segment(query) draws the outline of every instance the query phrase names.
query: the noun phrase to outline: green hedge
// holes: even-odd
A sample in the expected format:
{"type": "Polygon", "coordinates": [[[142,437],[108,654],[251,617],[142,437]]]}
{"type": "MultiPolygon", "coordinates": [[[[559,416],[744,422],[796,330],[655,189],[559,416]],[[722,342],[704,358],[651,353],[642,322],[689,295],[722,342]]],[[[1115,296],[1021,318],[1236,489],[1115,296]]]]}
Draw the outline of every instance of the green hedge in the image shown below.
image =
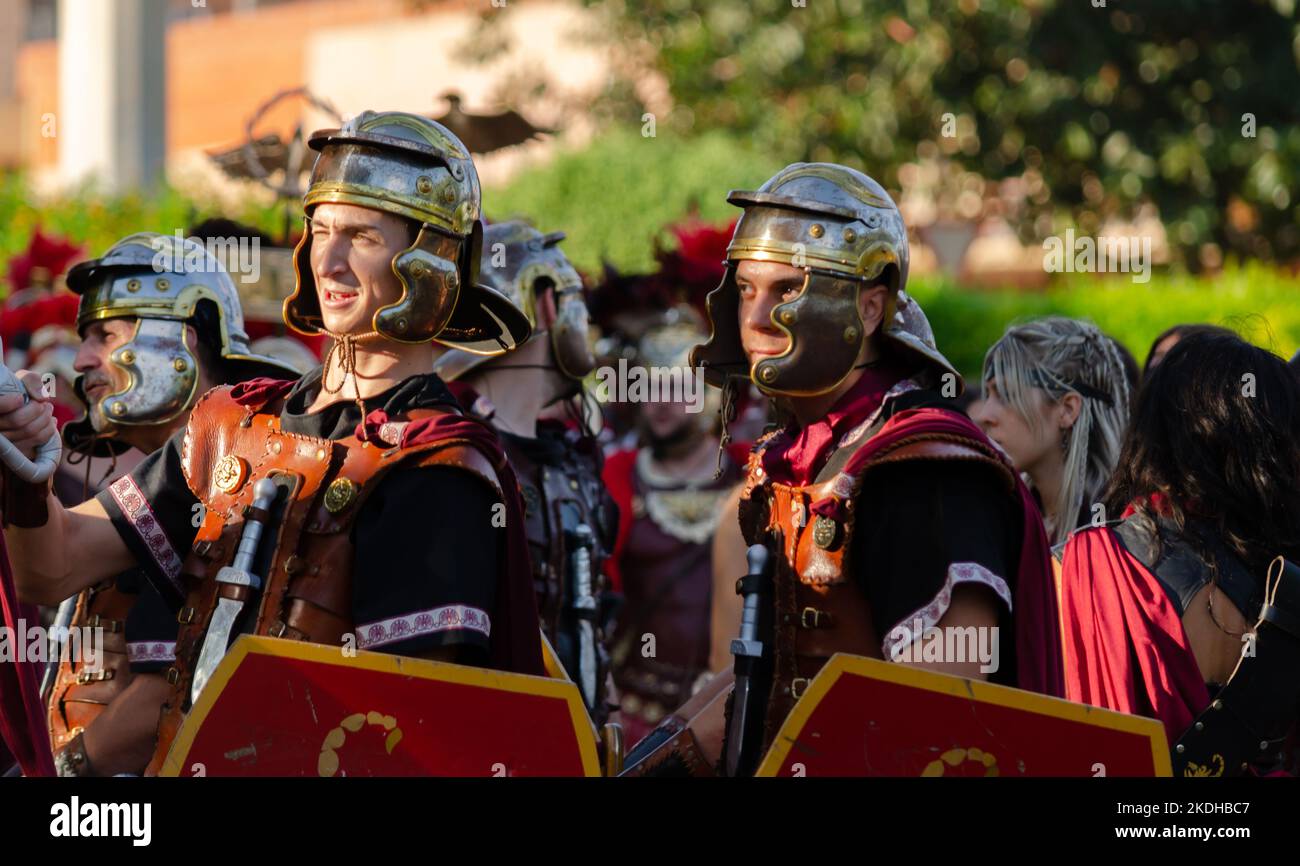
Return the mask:
{"type": "Polygon", "coordinates": [[[646,138],[634,130],[616,130],[601,137],[583,150],[563,152],[546,164],[520,175],[502,187],[484,190],[484,211],[492,221],[526,216],[544,231],[564,230],[568,236],[562,248],[581,270],[597,273],[605,260],[630,273],[655,269],[654,243],[666,226],[680,221],[695,209],[704,220],[726,223],[740,213],[725,201],[727,191],[737,188],[755,189],[782,165],[733,137],[718,133],[692,138],[677,137],[661,128],[657,137],[646,138]]]}
{"type": "Polygon", "coordinates": [[[46,233],[65,237],[82,246],[88,256],[99,255],[124,236],[141,230],[171,234],[210,217],[223,216],[255,226],[275,238],[282,234],[282,209],[249,201],[235,213],[223,213],[208,203],[198,201],[169,186],[148,194],[134,193],[107,195],[87,188],[74,197],[37,198],[22,174],[0,172],[0,265],[26,249],[37,227],[46,233]]]}
{"type": "Polygon", "coordinates": [[[1230,266],[1217,276],[1194,277],[1186,274],[1153,274],[1149,284],[1135,284],[1122,275],[1103,279],[1088,275],[1070,274],[1045,292],[963,290],[942,279],[916,279],[910,285],[911,292],[921,304],[934,330],[939,347],[959,369],[970,374],[980,370],[985,352],[1001,336],[1007,326],[1019,320],[1048,315],[1060,315],[1089,319],[1125,345],[1142,363],[1152,340],[1168,327],[1181,323],[1213,323],[1233,328],[1253,342],[1289,359],[1300,344],[1300,279],[1255,262],[1230,266]]]}

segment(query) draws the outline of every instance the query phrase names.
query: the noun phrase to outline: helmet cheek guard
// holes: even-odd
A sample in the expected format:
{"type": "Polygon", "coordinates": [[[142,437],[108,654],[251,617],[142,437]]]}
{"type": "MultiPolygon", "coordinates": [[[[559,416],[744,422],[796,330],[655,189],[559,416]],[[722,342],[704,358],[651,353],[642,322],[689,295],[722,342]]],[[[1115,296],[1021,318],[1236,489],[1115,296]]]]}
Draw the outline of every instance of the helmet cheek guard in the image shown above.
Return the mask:
{"type": "Polygon", "coordinates": [[[456,264],[462,241],[437,232],[425,223],[414,244],[394,258],[392,267],[403,287],[403,294],[396,303],[382,307],[373,315],[373,327],[380,334],[395,341],[409,343],[422,343],[445,331],[459,299],[462,282],[462,268],[456,264]]]}
{"type": "Polygon", "coordinates": [[[751,370],[753,381],[765,392],[797,397],[819,395],[833,390],[850,374],[867,340],[857,303],[862,281],[807,269],[804,287],[793,300],[776,305],[771,312],[772,324],[789,337],[789,345],[783,354],[757,362],[751,370]]]}
{"type": "Polygon", "coordinates": [[[119,426],[154,425],[169,422],[188,409],[194,398],[198,382],[197,361],[186,342],[185,323],[179,320],[137,319],[134,337],[109,355],[109,363],[130,377],[126,389],[104,396],[91,410],[89,417],[96,434],[112,436],[119,426]]]}
{"type": "Polygon", "coordinates": [[[735,261],[727,261],[722,283],[706,296],[706,312],[709,335],[706,341],[691,350],[689,361],[692,367],[703,368],[706,384],[721,388],[731,379],[749,379],[750,365],[741,341],[739,325],[739,292],[735,279],[735,261]]]}

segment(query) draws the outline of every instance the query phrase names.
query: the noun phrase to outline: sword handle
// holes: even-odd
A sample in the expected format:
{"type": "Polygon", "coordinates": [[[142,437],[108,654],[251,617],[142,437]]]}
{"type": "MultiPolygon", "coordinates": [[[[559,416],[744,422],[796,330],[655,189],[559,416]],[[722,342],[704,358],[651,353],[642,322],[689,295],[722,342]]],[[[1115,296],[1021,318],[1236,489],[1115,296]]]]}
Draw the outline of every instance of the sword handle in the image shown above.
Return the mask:
{"type": "MultiPolygon", "coordinates": [[[[246,522],[231,567],[241,571],[251,571],[261,539],[263,528],[263,521],[250,517],[246,522]]],[[[254,484],[254,497],[251,507],[265,512],[271,505],[274,500],[277,488],[274,482],[268,478],[261,478],[254,484]]]]}
{"type": "Polygon", "coordinates": [[[748,775],[754,767],[761,742],[764,705],[768,696],[770,656],[762,640],[764,621],[768,614],[763,602],[769,593],[770,577],[768,573],[770,554],[764,545],[752,545],[746,554],[750,572],[737,582],[737,592],[744,597],[740,635],[731,642],[731,651],[735,659],[735,684],[733,688],[731,715],[725,737],[724,764],[727,776],[748,775]]]}

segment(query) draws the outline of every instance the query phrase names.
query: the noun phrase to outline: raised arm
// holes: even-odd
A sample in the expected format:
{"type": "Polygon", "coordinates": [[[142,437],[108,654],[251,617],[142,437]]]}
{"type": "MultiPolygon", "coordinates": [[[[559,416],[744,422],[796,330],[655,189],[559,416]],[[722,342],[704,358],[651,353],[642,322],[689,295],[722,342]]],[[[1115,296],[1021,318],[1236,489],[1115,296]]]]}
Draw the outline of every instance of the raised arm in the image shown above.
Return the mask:
{"type": "Polygon", "coordinates": [[[94,498],[72,509],[66,509],[52,493],[46,493],[45,506],[48,516],[43,525],[26,528],[11,524],[4,531],[19,596],[21,601],[52,606],[90,586],[119,573],[136,564],[134,557],[112,524],[102,505],[94,498]]]}

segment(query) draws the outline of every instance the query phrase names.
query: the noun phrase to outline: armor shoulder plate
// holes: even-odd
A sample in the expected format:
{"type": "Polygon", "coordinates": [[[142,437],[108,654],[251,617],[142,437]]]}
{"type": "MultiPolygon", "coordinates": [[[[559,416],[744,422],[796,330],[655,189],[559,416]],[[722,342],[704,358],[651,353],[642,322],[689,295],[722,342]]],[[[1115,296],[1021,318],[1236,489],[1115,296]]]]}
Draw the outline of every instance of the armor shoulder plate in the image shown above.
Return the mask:
{"type": "Polygon", "coordinates": [[[238,404],[231,394],[232,386],[220,386],[210,390],[196,403],[187,423],[182,450],[182,469],[189,488],[201,502],[210,502],[215,463],[221,456],[230,453],[235,431],[247,417],[249,424],[254,416],[251,410],[238,404]]]}
{"type": "Polygon", "coordinates": [[[912,460],[971,461],[989,466],[1006,484],[1009,490],[1015,490],[1016,480],[1014,470],[993,451],[982,447],[969,439],[923,436],[905,441],[870,460],[863,468],[863,474],[876,466],[912,460]]]}
{"type": "Polygon", "coordinates": [[[477,476],[489,485],[499,498],[502,494],[502,484],[496,468],[488,457],[481,450],[464,440],[445,440],[427,444],[425,453],[411,456],[416,466],[446,466],[458,468],[477,476]]]}

